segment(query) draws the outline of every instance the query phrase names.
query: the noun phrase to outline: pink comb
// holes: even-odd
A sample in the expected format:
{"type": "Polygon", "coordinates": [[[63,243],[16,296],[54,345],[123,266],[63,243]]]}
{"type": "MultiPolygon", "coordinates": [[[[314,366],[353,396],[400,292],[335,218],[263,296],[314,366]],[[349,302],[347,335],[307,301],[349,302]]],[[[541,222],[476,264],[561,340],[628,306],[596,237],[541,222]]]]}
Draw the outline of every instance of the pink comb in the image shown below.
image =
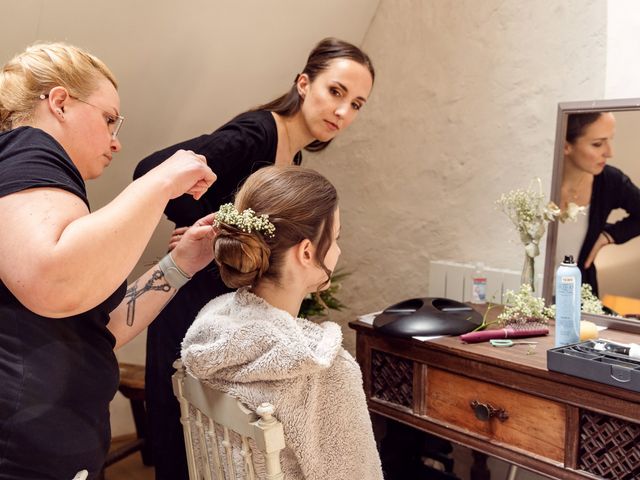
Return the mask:
{"type": "Polygon", "coordinates": [[[476,343],[488,341],[492,339],[522,338],[547,335],[550,332],[548,328],[540,324],[533,324],[528,326],[518,327],[509,326],[505,328],[480,331],[467,333],[460,336],[460,338],[463,342],[470,343],[476,343]]]}

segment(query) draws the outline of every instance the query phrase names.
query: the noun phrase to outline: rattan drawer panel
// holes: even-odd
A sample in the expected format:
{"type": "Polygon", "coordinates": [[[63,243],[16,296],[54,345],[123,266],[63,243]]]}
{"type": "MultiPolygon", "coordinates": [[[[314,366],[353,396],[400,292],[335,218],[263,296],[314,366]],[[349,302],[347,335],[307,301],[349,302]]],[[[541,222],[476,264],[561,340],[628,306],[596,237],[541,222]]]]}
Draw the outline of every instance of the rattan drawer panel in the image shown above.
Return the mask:
{"type": "Polygon", "coordinates": [[[414,366],[413,361],[402,358],[382,351],[372,350],[371,373],[371,397],[398,405],[409,409],[413,408],[413,384],[414,366]]]}
{"type": "Polygon", "coordinates": [[[588,411],[582,411],[580,421],[579,469],[589,472],[605,479],[628,480],[634,480],[640,478],[640,424],[633,423],[606,415],[588,411]]]}

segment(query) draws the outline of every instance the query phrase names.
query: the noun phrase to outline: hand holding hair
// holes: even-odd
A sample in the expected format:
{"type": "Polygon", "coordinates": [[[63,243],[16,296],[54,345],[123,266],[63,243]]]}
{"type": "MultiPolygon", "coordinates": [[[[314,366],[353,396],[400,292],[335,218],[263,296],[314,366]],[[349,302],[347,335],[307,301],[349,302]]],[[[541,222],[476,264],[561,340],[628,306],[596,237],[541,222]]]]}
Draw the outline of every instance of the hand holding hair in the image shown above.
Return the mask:
{"type": "Polygon", "coordinates": [[[184,233],[178,234],[180,237],[175,243],[172,248],[172,257],[178,267],[188,275],[192,276],[213,261],[213,240],[216,235],[216,231],[213,227],[213,223],[215,219],[215,212],[198,220],[190,227],[185,227],[177,229],[173,232],[182,231],[184,233]]]}

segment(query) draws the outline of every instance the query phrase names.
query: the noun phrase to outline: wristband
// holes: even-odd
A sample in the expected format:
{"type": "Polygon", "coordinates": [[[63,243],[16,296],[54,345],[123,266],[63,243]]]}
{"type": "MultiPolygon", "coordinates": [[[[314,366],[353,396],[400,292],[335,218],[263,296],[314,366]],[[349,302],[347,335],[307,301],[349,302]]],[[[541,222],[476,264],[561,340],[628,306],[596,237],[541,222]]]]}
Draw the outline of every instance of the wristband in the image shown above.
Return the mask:
{"type": "Polygon", "coordinates": [[[604,235],[608,242],[608,244],[613,244],[615,243],[612,237],[608,232],[604,231],[601,233],[604,235]]]}
{"type": "Polygon", "coordinates": [[[158,268],[160,269],[169,285],[173,288],[178,289],[188,282],[191,278],[178,267],[169,253],[163,257],[158,264],[158,268]]]}

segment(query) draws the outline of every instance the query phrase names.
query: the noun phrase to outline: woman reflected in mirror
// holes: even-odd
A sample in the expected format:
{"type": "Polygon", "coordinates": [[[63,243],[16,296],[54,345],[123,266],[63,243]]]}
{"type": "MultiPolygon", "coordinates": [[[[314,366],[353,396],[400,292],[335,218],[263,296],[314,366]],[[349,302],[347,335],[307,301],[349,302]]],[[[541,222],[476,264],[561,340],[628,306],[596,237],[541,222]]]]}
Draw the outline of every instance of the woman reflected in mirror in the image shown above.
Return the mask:
{"type": "Polygon", "coordinates": [[[564,156],[560,203],[560,209],[566,210],[576,205],[585,209],[586,215],[578,215],[576,222],[567,222],[559,225],[559,231],[556,255],[574,255],[581,270],[583,283],[590,284],[594,293],[598,295],[597,271],[594,262],[600,250],[607,245],[624,243],[640,234],[640,189],[619,169],[607,163],[614,155],[613,143],[616,121],[612,112],[588,112],[569,115],[564,147],[564,156]],[[609,214],[616,209],[622,209],[628,214],[620,221],[608,223],[609,214]]]}

